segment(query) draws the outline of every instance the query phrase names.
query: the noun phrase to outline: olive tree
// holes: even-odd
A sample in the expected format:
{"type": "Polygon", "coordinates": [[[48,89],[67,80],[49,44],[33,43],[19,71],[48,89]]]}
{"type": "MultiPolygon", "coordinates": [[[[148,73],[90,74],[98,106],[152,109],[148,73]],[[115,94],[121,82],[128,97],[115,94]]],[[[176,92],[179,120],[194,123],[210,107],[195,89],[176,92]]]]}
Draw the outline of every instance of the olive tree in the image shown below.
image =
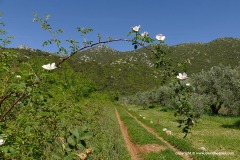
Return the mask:
{"type": "Polygon", "coordinates": [[[207,100],[206,103],[210,108],[212,114],[218,114],[220,109],[224,107],[225,108],[227,113],[229,114],[238,115],[240,112],[240,71],[240,67],[232,68],[228,66],[229,67],[221,66],[215,66],[217,67],[212,67],[210,70],[205,72],[203,71],[198,74],[194,74],[192,77],[193,84],[195,88],[195,92],[201,95],[205,95],[207,100]]]}

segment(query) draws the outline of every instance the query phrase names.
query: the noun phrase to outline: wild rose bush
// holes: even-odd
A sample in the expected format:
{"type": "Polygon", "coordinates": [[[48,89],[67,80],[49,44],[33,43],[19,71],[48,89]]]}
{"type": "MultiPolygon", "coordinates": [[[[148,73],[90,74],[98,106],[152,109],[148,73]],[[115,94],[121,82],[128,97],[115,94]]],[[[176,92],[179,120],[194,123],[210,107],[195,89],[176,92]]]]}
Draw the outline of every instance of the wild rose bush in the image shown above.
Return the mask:
{"type": "MultiPolygon", "coordinates": [[[[67,60],[79,52],[86,49],[102,44],[123,41],[131,43],[135,49],[142,47],[152,53],[156,59],[155,66],[162,71],[162,84],[172,81],[176,82],[176,69],[184,65],[174,62],[165,56],[170,53],[163,51],[165,36],[161,34],[156,35],[153,39],[147,31],[140,33],[141,25],[134,26],[128,34],[129,39],[124,38],[114,39],[109,37],[104,42],[98,33],[98,41],[94,42],[86,38],[87,34],[93,31],[91,28],[77,28],[83,38],[82,47],[80,42],[72,39],[62,41],[57,38],[58,34],[62,34],[63,30],[59,29],[54,32],[48,21],[49,15],[41,19],[35,12],[34,21],[41,23],[41,28],[49,32],[52,37],[44,42],[43,45],[56,44],[59,50],[55,53],[61,54],[61,60],[58,56],[52,59],[44,60],[49,62],[42,64],[40,60],[36,63],[25,61],[19,65],[14,64],[14,57],[19,55],[14,49],[6,49],[5,46],[10,43],[11,36],[5,36],[6,32],[1,28],[0,33],[4,37],[0,39],[1,43],[0,67],[1,89],[1,96],[0,100],[1,108],[0,138],[1,150],[0,156],[6,159],[24,159],[28,158],[37,159],[45,159],[51,157],[58,159],[69,159],[88,158],[91,148],[89,145],[94,138],[92,133],[97,132],[91,126],[98,128],[95,124],[93,117],[104,117],[99,113],[102,108],[91,108],[91,111],[80,105],[81,100],[91,95],[95,91],[94,86],[91,82],[87,82],[90,87],[83,89],[84,86],[72,85],[75,84],[86,84],[83,78],[68,72],[67,67],[68,67],[67,60]],[[61,46],[65,42],[71,46],[67,49],[61,46]],[[146,47],[146,44],[151,44],[152,48],[146,47]]],[[[180,114],[188,117],[191,110],[180,114]]],[[[189,107],[181,104],[181,108],[189,107]]],[[[185,75],[178,75],[183,79],[185,75]]],[[[142,102],[147,105],[147,101],[142,102]]],[[[176,105],[176,110],[180,109],[176,105]]]]}

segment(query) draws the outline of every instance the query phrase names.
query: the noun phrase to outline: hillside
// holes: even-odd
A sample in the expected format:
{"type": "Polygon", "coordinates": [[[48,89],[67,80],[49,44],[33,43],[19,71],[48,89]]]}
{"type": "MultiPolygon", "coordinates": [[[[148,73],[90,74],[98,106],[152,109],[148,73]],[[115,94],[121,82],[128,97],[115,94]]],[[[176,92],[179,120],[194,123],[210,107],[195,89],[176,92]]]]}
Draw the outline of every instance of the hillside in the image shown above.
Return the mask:
{"type": "Polygon", "coordinates": [[[88,77],[94,81],[98,86],[98,90],[103,90],[109,92],[119,94],[117,93],[124,94],[132,94],[138,91],[142,91],[147,90],[156,86],[159,84],[158,80],[159,74],[158,72],[151,62],[146,54],[140,54],[136,51],[131,52],[127,53],[116,51],[104,46],[100,46],[84,51],[75,56],[71,58],[71,63],[76,71],[88,77]]]}
{"type": "Polygon", "coordinates": [[[192,64],[189,69],[189,73],[196,73],[202,70],[207,70],[214,66],[220,65],[221,64],[227,66],[229,65],[234,66],[239,65],[240,55],[240,39],[232,38],[220,38],[215,40],[208,43],[187,43],[174,46],[170,47],[170,49],[173,53],[172,56],[174,59],[178,59],[182,60],[186,59],[190,59],[190,60],[192,64]]]}
{"type": "MultiPolygon", "coordinates": [[[[140,49],[127,52],[121,52],[102,45],[89,49],[75,55],[68,61],[67,65],[70,64],[74,70],[76,72],[87,79],[91,79],[96,85],[98,91],[111,93],[112,94],[130,95],[139,92],[149,90],[160,85],[160,71],[154,67],[154,57],[148,50],[141,48],[140,49]]],[[[222,64],[226,66],[229,65],[235,66],[239,64],[240,52],[240,39],[232,38],[222,38],[206,43],[187,43],[168,47],[172,52],[171,56],[174,60],[183,61],[187,59],[191,60],[191,66],[189,66],[188,74],[196,73],[202,70],[207,70],[214,66],[222,64]]],[[[32,66],[38,70],[41,69],[41,65],[52,62],[59,62],[62,58],[59,56],[50,54],[39,50],[35,51],[32,51],[24,49],[13,49],[16,54],[16,59],[15,64],[20,65],[23,61],[28,61],[32,64],[38,64],[38,66],[34,65],[32,66]]]]}
{"type": "MultiPolygon", "coordinates": [[[[103,90],[113,92],[118,92],[122,94],[130,94],[147,90],[155,87],[159,85],[159,70],[154,67],[154,62],[153,55],[147,50],[142,48],[140,49],[127,52],[122,52],[114,50],[105,46],[99,46],[94,48],[84,51],[76,55],[71,59],[71,63],[76,71],[81,73],[94,81],[98,84],[99,90],[103,90]]],[[[202,70],[207,70],[214,66],[222,64],[223,65],[230,65],[235,66],[239,64],[240,50],[240,39],[232,38],[220,38],[208,43],[188,43],[171,46],[168,48],[173,53],[169,56],[175,60],[182,61],[189,59],[191,63],[187,74],[196,73],[202,70]]]]}

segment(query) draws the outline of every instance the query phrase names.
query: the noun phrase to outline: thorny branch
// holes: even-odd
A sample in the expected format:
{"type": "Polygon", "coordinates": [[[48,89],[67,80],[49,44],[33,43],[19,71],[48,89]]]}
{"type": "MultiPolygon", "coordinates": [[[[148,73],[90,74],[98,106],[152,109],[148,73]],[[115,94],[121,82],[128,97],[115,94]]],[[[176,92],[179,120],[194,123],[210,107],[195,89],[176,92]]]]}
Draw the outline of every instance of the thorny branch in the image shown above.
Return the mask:
{"type": "Polygon", "coordinates": [[[2,122],[2,121],[11,111],[26,95],[25,93],[22,93],[22,94],[12,105],[0,118],[0,122],[2,122]]]}

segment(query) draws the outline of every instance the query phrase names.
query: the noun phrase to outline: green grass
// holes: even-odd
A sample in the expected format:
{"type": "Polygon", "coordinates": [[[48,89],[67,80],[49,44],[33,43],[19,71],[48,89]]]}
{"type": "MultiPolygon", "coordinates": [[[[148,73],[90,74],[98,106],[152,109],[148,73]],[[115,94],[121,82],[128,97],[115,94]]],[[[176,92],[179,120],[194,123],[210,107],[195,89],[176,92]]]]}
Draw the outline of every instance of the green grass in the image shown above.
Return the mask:
{"type": "Polygon", "coordinates": [[[144,128],[139,124],[138,124],[136,120],[129,116],[126,111],[122,108],[119,107],[117,108],[120,115],[121,119],[127,127],[130,138],[133,142],[140,145],[149,144],[157,144],[161,145],[165,148],[167,148],[162,151],[158,152],[151,152],[147,154],[142,155],[144,159],[154,159],[174,159],[181,159],[183,158],[175,154],[175,152],[170,149],[160,140],[156,137],[150,133],[144,128]]]}
{"type": "Polygon", "coordinates": [[[89,112],[97,108],[100,109],[98,113],[94,116],[95,115],[91,115],[89,118],[90,121],[94,121],[94,125],[90,126],[93,128],[93,132],[94,136],[89,143],[90,146],[93,146],[94,151],[90,158],[97,159],[111,159],[113,160],[130,159],[130,155],[127,150],[122,135],[115,113],[114,104],[106,100],[99,100],[99,97],[97,101],[97,99],[93,99],[87,100],[84,103],[84,108],[88,109],[90,111],[89,112]]]}
{"type": "Polygon", "coordinates": [[[177,160],[184,159],[180,157],[175,155],[171,149],[166,149],[166,150],[159,152],[155,153],[157,152],[150,152],[150,153],[143,156],[144,160],[169,160],[167,159],[172,160],[177,160]]]}
{"type": "Polygon", "coordinates": [[[141,107],[133,106],[128,106],[128,111],[135,115],[141,121],[152,128],[159,133],[159,135],[178,148],[184,152],[194,152],[198,154],[192,155],[198,159],[220,159],[225,160],[240,159],[240,150],[239,146],[240,142],[240,134],[239,125],[240,117],[226,117],[212,116],[204,115],[199,121],[197,126],[193,126],[192,133],[187,136],[187,138],[183,139],[184,134],[183,134],[181,129],[177,127],[179,125],[176,121],[176,117],[174,117],[172,112],[163,112],[158,109],[152,109],[144,110],[138,109],[141,107]],[[217,156],[209,155],[203,154],[205,155],[197,155],[204,151],[198,149],[201,147],[205,147],[207,152],[210,154],[214,152],[221,153],[223,152],[234,153],[233,155],[221,155],[217,156]],[[163,128],[167,128],[173,132],[173,136],[167,136],[165,132],[162,131],[163,128]],[[154,123],[152,124],[150,123],[151,119],[154,123]],[[142,116],[146,117],[146,119],[143,119],[142,116]]]}
{"type": "Polygon", "coordinates": [[[138,144],[142,145],[143,144],[159,144],[164,145],[164,143],[162,142],[153,135],[152,134],[148,132],[131,117],[122,109],[118,108],[119,113],[121,117],[121,119],[127,126],[128,131],[132,140],[138,144]]]}

